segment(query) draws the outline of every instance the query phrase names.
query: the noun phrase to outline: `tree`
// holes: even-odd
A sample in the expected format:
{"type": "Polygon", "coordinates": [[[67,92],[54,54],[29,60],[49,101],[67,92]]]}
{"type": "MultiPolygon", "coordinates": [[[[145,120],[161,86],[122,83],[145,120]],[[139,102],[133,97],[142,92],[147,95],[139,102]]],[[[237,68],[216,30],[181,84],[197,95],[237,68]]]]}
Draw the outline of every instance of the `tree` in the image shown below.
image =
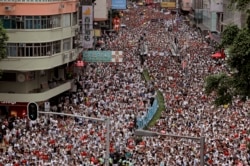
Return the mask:
{"type": "Polygon", "coordinates": [[[246,10],[249,6],[249,0],[230,0],[230,4],[229,7],[233,8],[234,7],[238,10],[242,11],[246,10]]]}
{"type": "Polygon", "coordinates": [[[8,39],[7,33],[6,32],[4,28],[2,23],[0,21],[0,60],[6,57],[6,42],[8,39]]]}
{"type": "MultiPolygon", "coordinates": [[[[6,57],[6,42],[8,39],[8,37],[6,32],[1,21],[0,22],[0,60],[6,57]]],[[[2,72],[0,67],[0,80],[2,77],[2,72]]]]}
{"type": "MultiPolygon", "coordinates": [[[[244,102],[250,95],[250,27],[250,18],[248,14],[248,16],[246,25],[243,29],[239,29],[236,25],[228,25],[222,33],[222,41],[220,47],[223,48],[227,48],[229,55],[227,61],[227,66],[229,70],[229,73],[222,73],[215,75],[211,75],[206,78],[205,83],[205,91],[208,95],[212,93],[215,94],[215,98],[214,102],[217,106],[231,103],[234,97],[239,97],[244,102]]],[[[231,0],[232,4],[235,4],[236,8],[243,11],[247,10],[246,6],[250,5],[250,0],[231,0]]]]}

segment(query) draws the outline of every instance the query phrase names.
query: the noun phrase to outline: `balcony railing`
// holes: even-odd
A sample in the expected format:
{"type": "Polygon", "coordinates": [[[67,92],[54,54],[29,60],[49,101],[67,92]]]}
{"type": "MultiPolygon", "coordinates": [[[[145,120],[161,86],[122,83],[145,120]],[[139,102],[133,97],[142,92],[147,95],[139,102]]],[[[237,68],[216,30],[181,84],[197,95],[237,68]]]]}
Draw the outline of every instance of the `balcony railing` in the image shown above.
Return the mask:
{"type": "Polygon", "coordinates": [[[40,89],[35,89],[31,92],[27,93],[18,93],[12,92],[4,93],[0,93],[0,101],[11,102],[20,102],[43,101],[47,100],[68,90],[70,90],[72,87],[72,81],[69,80],[64,82],[59,83],[53,87],[45,89],[39,88],[40,89]]]}

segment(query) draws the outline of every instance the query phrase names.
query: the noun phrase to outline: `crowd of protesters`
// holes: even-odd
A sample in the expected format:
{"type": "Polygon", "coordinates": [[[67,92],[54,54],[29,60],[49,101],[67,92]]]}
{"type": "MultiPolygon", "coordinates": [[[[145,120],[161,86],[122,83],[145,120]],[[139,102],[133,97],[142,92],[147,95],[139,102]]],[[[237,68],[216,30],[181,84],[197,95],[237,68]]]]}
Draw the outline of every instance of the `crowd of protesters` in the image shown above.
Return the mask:
{"type": "MultiPolygon", "coordinates": [[[[122,22],[127,28],[120,29],[119,33],[111,35],[105,34],[103,38],[107,50],[123,51],[123,63],[88,63],[83,69],[79,70],[76,79],[81,88],[76,92],[60,98],[60,102],[54,111],[56,111],[97,118],[110,117],[110,165],[159,166],[200,166],[200,142],[192,140],[168,137],[144,137],[138,138],[133,134],[136,127],[136,118],[144,116],[152,103],[152,99],[156,96],[156,90],[160,90],[164,96],[166,109],[162,113],[161,117],[153,127],[149,127],[149,130],[155,131],[165,134],[172,134],[197,137],[205,136],[204,159],[207,165],[218,165],[226,166],[241,165],[245,166],[249,164],[250,155],[246,147],[250,139],[248,131],[250,124],[247,114],[250,105],[235,100],[232,105],[226,105],[222,107],[216,107],[212,104],[213,96],[205,96],[204,91],[204,79],[207,75],[225,71],[225,65],[210,58],[212,50],[204,40],[199,32],[185,24],[180,16],[162,12],[145,6],[129,8],[124,14],[122,22]],[[148,48],[147,56],[141,61],[140,56],[139,41],[145,43],[148,48]],[[151,79],[149,84],[141,76],[144,69],[148,69],[151,79]],[[177,54],[175,48],[180,50],[177,54]]],[[[9,124],[6,120],[0,128],[4,131],[3,140],[7,147],[6,152],[1,152],[0,161],[1,165],[72,165],[86,166],[103,165],[106,158],[106,127],[104,123],[88,119],[62,116],[40,115],[38,120],[34,121],[18,118],[9,124]]]]}

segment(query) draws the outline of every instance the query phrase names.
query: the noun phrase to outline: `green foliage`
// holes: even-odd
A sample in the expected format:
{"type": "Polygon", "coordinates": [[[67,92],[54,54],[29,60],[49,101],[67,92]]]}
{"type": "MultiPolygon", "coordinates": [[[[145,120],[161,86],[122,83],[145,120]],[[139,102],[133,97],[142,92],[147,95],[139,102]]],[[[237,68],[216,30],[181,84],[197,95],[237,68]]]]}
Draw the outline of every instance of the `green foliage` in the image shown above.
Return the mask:
{"type": "Polygon", "coordinates": [[[232,85],[234,81],[233,78],[223,73],[220,74],[208,76],[205,81],[205,93],[208,94],[214,92],[218,95],[217,96],[214,100],[214,104],[217,105],[217,106],[231,103],[234,93],[234,89],[232,89],[231,85],[232,85]]]}
{"type": "Polygon", "coordinates": [[[246,29],[242,29],[235,38],[233,43],[230,48],[229,52],[230,56],[228,60],[228,64],[230,68],[238,72],[233,75],[233,76],[235,80],[236,80],[234,86],[236,90],[237,88],[237,95],[241,96],[242,99],[244,99],[248,96],[250,96],[250,31],[246,29]]]}
{"type": "Polygon", "coordinates": [[[250,2],[249,0],[230,0],[230,7],[236,6],[234,7],[238,10],[242,10],[240,11],[246,10],[250,2]]]}
{"type": "MultiPolygon", "coordinates": [[[[151,127],[154,126],[157,121],[161,116],[161,113],[165,110],[165,106],[163,94],[158,90],[157,91],[157,95],[156,97],[158,101],[159,106],[155,114],[148,124],[145,128],[151,127]]],[[[146,82],[148,82],[153,81],[150,76],[148,72],[148,70],[144,70],[142,73],[142,76],[146,82]]]]}
{"type": "Polygon", "coordinates": [[[250,12],[249,8],[250,2],[249,0],[230,0],[230,7],[234,8],[243,12],[245,11],[248,15],[247,19],[246,28],[240,29],[235,25],[228,25],[222,33],[222,41],[220,47],[224,48],[228,48],[228,56],[227,65],[232,74],[230,75],[223,74],[208,76],[205,83],[205,90],[207,94],[215,93],[216,94],[214,102],[217,105],[221,105],[231,103],[234,96],[240,97],[243,101],[250,96],[250,12]]]}
{"type": "Polygon", "coordinates": [[[157,98],[159,106],[155,114],[148,124],[147,128],[148,127],[151,127],[155,125],[157,121],[161,116],[161,113],[165,110],[165,106],[163,94],[158,90],[157,93],[157,98]]]}
{"type": "Polygon", "coordinates": [[[227,61],[227,65],[231,71],[231,75],[222,74],[209,76],[206,79],[205,90],[207,94],[212,94],[210,93],[215,92],[216,96],[214,103],[217,105],[221,105],[230,103],[233,97],[236,96],[240,97],[244,101],[250,94],[250,32],[247,28],[239,29],[235,26],[232,25],[227,27],[223,33],[222,45],[225,47],[228,46],[229,48],[229,56],[227,61]]]}
{"type": "Polygon", "coordinates": [[[221,45],[224,47],[231,46],[229,45],[233,44],[234,39],[238,33],[240,29],[236,26],[238,25],[230,25],[226,27],[222,34],[222,40],[221,45]]]}
{"type": "Polygon", "coordinates": [[[8,39],[8,37],[6,32],[4,28],[3,27],[2,22],[0,22],[0,60],[6,57],[6,42],[8,39]]]}
{"type": "Polygon", "coordinates": [[[145,81],[148,82],[150,81],[150,77],[148,71],[147,70],[143,70],[143,71],[142,75],[145,81]]]}

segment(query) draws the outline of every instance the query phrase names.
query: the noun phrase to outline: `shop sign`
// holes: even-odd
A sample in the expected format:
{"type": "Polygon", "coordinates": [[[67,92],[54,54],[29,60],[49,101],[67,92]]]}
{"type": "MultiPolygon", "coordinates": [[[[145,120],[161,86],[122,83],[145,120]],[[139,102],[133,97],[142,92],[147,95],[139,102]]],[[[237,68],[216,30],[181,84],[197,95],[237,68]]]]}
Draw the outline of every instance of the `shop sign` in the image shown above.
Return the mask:
{"type": "Polygon", "coordinates": [[[82,6],[82,22],[83,26],[82,24],[83,38],[83,48],[92,48],[93,46],[93,33],[92,35],[93,27],[93,7],[91,6],[82,6]]]}

